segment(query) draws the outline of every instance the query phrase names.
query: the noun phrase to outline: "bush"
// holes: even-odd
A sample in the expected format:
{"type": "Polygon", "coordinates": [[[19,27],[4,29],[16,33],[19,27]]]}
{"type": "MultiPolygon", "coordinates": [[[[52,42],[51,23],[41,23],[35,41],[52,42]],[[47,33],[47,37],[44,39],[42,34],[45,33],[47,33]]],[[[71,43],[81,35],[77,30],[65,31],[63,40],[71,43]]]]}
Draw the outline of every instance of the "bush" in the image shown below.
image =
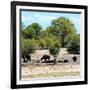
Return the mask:
{"type": "Polygon", "coordinates": [[[44,49],[46,46],[45,40],[41,39],[38,40],[39,46],[40,49],[44,49]]]}
{"type": "Polygon", "coordinates": [[[49,50],[51,55],[52,54],[55,58],[59,52],[59,49],[54,47],[51,47],[49,50]]]}
{"type": "Polygon", "coordinates": [[[37,49],[38,45],[36,42],[37,41],[33,39],[29,40],[31,39],[22,39],[22,55],[26,56],[27,55],[31,53],[35,53],[33,52],[37,49]]]}
{"type": "Polygon", "coordinates": [[[52,54],[55,58],[57,56],[60,50],[60,43],[56,42],[55,41],[54,45],[53,45],[49,48],[50,54],[52,54]]]}
{"type": "Polygon", "coordinates": [[[76,54],[80,53],[80,42],[76,41],[71,41],[68,46],[68,50],[67,48],[68,52],[75,54],[76,54]]]}

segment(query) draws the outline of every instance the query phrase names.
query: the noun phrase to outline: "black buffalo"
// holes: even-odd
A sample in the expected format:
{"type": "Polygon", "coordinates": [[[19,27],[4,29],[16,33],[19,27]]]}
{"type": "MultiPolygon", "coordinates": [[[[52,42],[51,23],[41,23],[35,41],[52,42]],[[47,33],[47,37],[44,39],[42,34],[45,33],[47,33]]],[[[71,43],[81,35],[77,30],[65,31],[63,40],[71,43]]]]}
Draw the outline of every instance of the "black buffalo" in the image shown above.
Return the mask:
{"type": "Polygon", "coordinates": [[[69,61],[66,59],[62,62],[67,63],[69,61]]]}
{"type": "Polygon", "coordinates": [[[25,57],[25,55],[22,55],[23,61],[24,62],[26,62],[25,57]]]}
{"type": "Polygon", "coordinates": [[[50,60],[50,56],[48,55],[43,55],[42,59],[41,57],[41,62],[43,60],[42,64],[43,63],[51,63],[56,64],[56,57],[54,60],[50,60]]]}
{"type": "Polygon", "coordinates": [[[24,63],[30,61],[31,61],[31,57],[28,55],[22,55],[23,61],[24,63]]]}
{"type": "Polygon", "coordinates": [[[48,55],[43,55],[42,59],[41,57],[41,62],[42,60],[47,61],[47,60],[50,61],[50,56],[48,55]]]}

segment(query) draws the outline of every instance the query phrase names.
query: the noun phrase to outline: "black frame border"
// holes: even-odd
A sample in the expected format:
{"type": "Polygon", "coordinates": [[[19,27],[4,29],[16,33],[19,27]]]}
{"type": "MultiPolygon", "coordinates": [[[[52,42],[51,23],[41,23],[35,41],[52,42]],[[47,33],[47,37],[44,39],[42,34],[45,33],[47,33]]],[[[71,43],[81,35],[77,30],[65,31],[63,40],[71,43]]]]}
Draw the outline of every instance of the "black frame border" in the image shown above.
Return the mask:
{"type": "Polygon", "coordinates": [[[21,88],[31,88],[42,87],[59,86],[74,85],[87,84],[88,82],[88,63],[87,65],[88,61],[87,59],[88,55],[88,41],[87,43],[88,39],[88,34],[87,36],[88,31],[87,28],[88,30],[87,26],[88,28],[87,18],[88,20],[87,16],[88,18],[88,7],[86,6],[81,5],[77,5],[61,4],[46,3],[30,2],[26,2],[12,1],[11,4],[11,39],[10,37],[11,41],[10,43],[11,59],[11,87],[12,89],[21,88]],[[85,58],[84,57],[85,62],[84,67],[85,65],[84,69],[85,73],[84,71],[84,81],[80,81],[66,82],[59,82],[51,83],[35,84],[29,84],[17,85],[16,82],[16,78],[17,78],[16,74],[17,76],[16,72],[17,74],[16,69],[16,8],[17,4],[19,7],[20,5],[25,6],[37,6],[44,7],[42,6],[47,7],[51,7],[55,8],[53,7],[62,8],[71,8],[80,9],[84,9],[85,13],[84,14],[84,19],[85,23],[84,21],[85,26],[84,31],[85,38],[84,39],[84,50],[85,50],[84,54],[85,58]]]}

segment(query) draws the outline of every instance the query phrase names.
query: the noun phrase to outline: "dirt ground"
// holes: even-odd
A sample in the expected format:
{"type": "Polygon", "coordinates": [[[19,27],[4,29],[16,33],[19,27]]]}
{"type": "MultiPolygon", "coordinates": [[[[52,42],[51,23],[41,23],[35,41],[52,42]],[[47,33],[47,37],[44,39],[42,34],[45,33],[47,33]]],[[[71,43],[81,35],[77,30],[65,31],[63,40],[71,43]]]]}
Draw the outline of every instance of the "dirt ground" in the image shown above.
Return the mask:
{"type": "Polygon", "coordinates": [[[73,62],[72,57],[75,55],[73,54],[69,54],[67,53],[65,48],[63,49],[62,49],[57,58],[57,63],[55,65],[51,64],[43,63],[39,65],[40,64],[32,64],[29,62],[21,65],[21,80],[31,80],[37,78],[47,78],[58,77],[62,77],[60,78],[65,77],[71,76],[70,77],[76,76],[80,76],[80,55],[76,55],[77,57],[77,61],[75,62],[73,62]],[[66,59],[69,61],[65,63],[66,62],[58,62],[59,60],[63,60],[61,61],[65,60],[66,59]]]}
{"type": "Polygon", "coordinates": [[[34,78],[42,78],[57,77],[64,77],[71,76],[69,77],[74,76],[80,76],[80,65],[78,64],[73,65],[67,64],[59,64],[55,65],[46,65],[36,66],[30,65],[22,66],[21,75],[21,80],[32,80],[34,78]]]}

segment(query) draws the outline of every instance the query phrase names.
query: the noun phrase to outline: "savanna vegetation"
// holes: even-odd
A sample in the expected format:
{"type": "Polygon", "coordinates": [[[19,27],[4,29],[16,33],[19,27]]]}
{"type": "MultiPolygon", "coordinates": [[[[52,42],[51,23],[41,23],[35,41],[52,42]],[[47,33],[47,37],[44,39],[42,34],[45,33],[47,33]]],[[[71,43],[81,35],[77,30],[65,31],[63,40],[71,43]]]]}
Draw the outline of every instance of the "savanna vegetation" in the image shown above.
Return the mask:
{"type": "Polygon", "coordinates": [[[68,52],[76,54],[77,53],[79,53],[80,49],[80,36],[81,35],[77,34],[75,26],[68,18],[64,17],[62,17],[52,20],[50,27],[49,25],[44,31],[42,27],[43,26],[41,26],[37,23],[36,22],[29,25],[25,28],[23,28],[24,26],[22,21],[21,25],[22,23],[21,27],[22,25],[21,35],[22,51],[22,56],[25,56],[29,54],[34,53],[35,50],[40,49],[49,49],[50,53],[51,54],[56,57],[58,55],[60,48],[65,47],[67,48],[68,52]]]}

